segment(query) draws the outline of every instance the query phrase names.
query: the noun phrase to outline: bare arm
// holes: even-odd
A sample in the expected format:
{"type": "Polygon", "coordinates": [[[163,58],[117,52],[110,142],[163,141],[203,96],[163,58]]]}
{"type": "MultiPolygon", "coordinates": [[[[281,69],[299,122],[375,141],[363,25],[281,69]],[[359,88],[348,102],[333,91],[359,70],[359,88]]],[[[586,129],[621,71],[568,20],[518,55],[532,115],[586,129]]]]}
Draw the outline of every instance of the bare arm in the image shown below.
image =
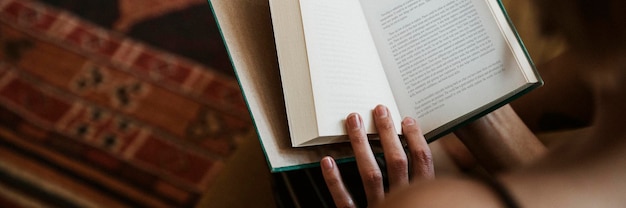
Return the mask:
{"type": "Polygon", "coordinates": [[[498,172],[507,171],[524,166],[535,160],[545,154],[546,148],[528,128],[517,115],[509,105],[505,106],[461,128],[455,132],[457,136],[466,146],[480,164],[490,172],[498,172]]]}

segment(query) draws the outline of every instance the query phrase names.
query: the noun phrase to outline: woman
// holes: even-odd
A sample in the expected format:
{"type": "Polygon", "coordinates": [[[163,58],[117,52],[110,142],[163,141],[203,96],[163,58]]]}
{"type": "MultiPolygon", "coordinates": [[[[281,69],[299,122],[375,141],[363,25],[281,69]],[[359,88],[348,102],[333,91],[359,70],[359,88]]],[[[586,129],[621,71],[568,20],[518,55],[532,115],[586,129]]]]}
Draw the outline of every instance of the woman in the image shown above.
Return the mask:
{"type": "MultiPolygon", "coordinates": [[[[626,13],[626,2],[619,0],[574,1],[558,0],[536,0],[536,4],[546,33],[563,35],[569,44],[568,51],[540,68],[547,86],[525,97],[515,106],[526,122],[534,128],[543,114],[553,108],[572,109],[563,113],[574,118],[580,118],[591,123],[590,127],[568,137],[564,143],[547,151],[510,107],[506,106],[455,132],[477,159],[494,177],[485,179],[467,178],[439,178],[435,180],[423,180],[434,178],[433,166],[427,146],[415,121],[410,118],[404,119],[402,129],[407,138],[409,157],[406,156],[391,125],[384,106],[377,106],[374,111],[376,125],[380,133],[386,160],[390,187],[389,194],[384,193],[381,172],[373,158],[358,115],[348,115],[346,124],[356,157],[369,205],[385,207],[616,207],[626,207],[626,156],[626,81],[626,13]]],[[[339,175],[339,171],[331,157],[324,157],[321,162],[324,177],[338,207],[352,207],[354,204],[339,175]]]]}

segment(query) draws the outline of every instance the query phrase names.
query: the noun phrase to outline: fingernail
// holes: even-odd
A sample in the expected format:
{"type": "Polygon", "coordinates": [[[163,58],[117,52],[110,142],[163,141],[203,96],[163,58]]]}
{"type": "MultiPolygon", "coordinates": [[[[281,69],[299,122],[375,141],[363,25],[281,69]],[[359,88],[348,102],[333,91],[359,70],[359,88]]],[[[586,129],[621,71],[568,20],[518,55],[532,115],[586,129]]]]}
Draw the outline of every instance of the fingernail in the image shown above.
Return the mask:
{"type": "Polygon", "coordinates": [[[348,127],[352,130],[357,130],[361,128],[361,123],[359,117],[359,115],[355,113],[351,114],[350,114],[347,120],[348,120],[348,127]]]}
{"type": "Polygon", "coordinates": [[[333,162],[331,158],[329,157],[325,157],[322,161],[322,165],[323,169],[328,170],[332,169],[334,165],[333,166],[333,162]]]}
{"type": "Polygon", "coordinates": [[[417,122],[412,118],[409,117],[405,118],[402,122],[403,125],[408,126],[414,125],[417,122]]]}
{"type": "Polygon", "coordinates": [[[388,114],[387,112],[387,108],[385,106],[379,105],[375,108],[375,113],[378,118],[386,118],[388,114]]]}

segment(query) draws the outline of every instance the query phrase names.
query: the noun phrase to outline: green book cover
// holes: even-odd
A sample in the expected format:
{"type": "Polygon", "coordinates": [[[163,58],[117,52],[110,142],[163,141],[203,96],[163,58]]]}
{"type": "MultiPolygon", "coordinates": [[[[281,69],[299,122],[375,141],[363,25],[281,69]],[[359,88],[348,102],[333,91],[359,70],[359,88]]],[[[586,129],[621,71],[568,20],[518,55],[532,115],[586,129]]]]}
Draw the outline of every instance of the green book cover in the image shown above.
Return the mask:
{"type": "MultiPolygon", "coordinates": [[[[285,100],[281,83],[279,53],[276,46],[280,31],[275,31],[271,23],[279,21],[301,21],[296,19],[271,19],[270,8],[272,1],[278,2],[278,0],[259,1],[239,0],[209,0],[223,37],[251,115],[254,121],[258,136],[272,172],[277,172],[317,166],[319,161],[323,156],[330,155],[341,161],[352,161],[353,157],[349,143],[330,144],[304,147],[292,147],[289,131],[288,116],[285,107],[285,100]]],[[[466,0],[474,2],[486,2],[491,5],[495,4],[497,8],[492,10],[493,15],[503,15],[505,19],[498,22],[503,29],[503,33],[511,33],[510,38],[515,40],[507,43],[520,49],[515,54],[523,57],[524,62],[529,65],[529,70],[537,79],[533,82],[511,91],[500,97],[491,101],[480,107],[466,113],[426,134],[427,140],[431,142],[453,131],[457,128],[506,104],[543,84],[522,42],[510,21],[500,1],[466,0]]],[[[375,152],[380,152],[381,147],[374,142],[373,148],[375,152]]],[[[423,0],[416,0],[423,2],[431,2],[423,0]]]]}

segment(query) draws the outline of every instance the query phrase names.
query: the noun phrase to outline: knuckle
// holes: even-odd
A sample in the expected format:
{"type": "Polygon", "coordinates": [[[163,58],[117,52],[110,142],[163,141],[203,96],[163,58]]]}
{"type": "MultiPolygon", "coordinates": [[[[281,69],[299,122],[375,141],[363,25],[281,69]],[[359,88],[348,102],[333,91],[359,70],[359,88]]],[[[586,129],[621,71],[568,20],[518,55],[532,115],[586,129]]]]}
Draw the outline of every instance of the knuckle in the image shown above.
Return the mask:
{"type": "Polygon", "coordinates": [[[432,179],[435,177],[434,173],[433,160],[432,155],[429,149],[423,149],[419,151],[412,151],[411,153],[413,162],[411,166],[412,166],[412,175],[418,176],[427,179],[432,179]]]}
{"type": "Polygon", "coordinates": [[[406,157],[404,156],[393,156],[387,160],[387,170],[390,172],[398,172],[405,171],[405,173],[408,169],[408,161],[406,157]]]}
{"type": "Polygon", "coordinates": [[[363,178],[364,185],[372,186],[372,187],[381,185],[383,177],[381,171],[377,170],[373,170],[365,173],[366,174],[362,176],[363,178]]]}
{"type": "Polygon", "coordinates": [[[431,152],[429,149],[421,149],[417,150],[412,150],[411,153],[412,160],[416,162],[415,163],[424,165],[428,165],[432,164],[433,160],[431,152]]]}

